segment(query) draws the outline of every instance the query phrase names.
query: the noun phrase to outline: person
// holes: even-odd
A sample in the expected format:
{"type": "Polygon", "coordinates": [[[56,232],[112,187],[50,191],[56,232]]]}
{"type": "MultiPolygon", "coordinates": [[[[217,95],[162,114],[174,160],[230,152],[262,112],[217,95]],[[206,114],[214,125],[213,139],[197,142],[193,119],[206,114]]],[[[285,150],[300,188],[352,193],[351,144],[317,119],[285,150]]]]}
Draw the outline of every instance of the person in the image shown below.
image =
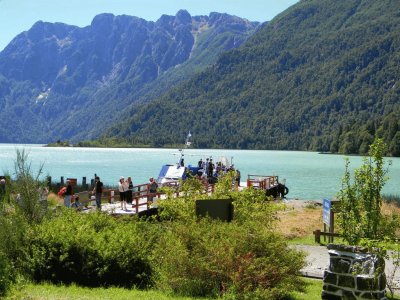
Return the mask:
{"type": "Polygon", "coordinates": [[[6,192],[6,182],[4,178],[3,177],[0,181],[0,201],[1,201],[5,198],[6,192]]]}
{"type": "Polygon", "coordinates": [[[205,162],[203,162],[203,174],[202,176],[206,179],[208,175],[209,157],[208,159],[207,157],[205,162]]]}
{"type": "Polygon", "coordinates": [[[151,177],[149,178],[148,189],[149,192],[148,201],[151,202],[153,201],[153,198],[157,192],[158,185],[156,181],[155,181],[153,177],[151,177]]]}
{"type": "Polygon", "coordinates": [[[241,174],[239,170],[237,169],[236,171],[235,178],[237,186],[238,187],[240,187],[241,174]]]}
{"type": "Polygon", "coordinates": [[[119,189],[121,205],[121,210],[127,210],[126,205],[126,192],[128,188],[128,186],[123,176],[121,176],[119,182],[119,189]]]}
{"type": "Polygon", "coordinates": [[[45,186],[43,187],[42,187],[40,195],[40,200],[43,201],[47,201],[47,199],[49,192],[47,187],[45,186]]]}
{"type": "Polygon", "coordinates": [[[93,191],[93,193],[95,196],[96,205],[98,210],[101,210],[101,199],[103,191],[103,184],[100,180],[99,176],[96,176],[95,179],[95,183],[93,191]]]}
{"type": "Polygon", "coordinates": [[[76,209],[77,211],[81,211],[82,209],[82,203],[78,200],[80,199],[79,196],[75,196],[74,198],[74,202],[71,206],[71,207],[76,209]]]}
{"type": "Polygon", "coordinates": [[[127,178],[128,190],[126,192],[126,202],[130,205],[132,204],[133,188],[133,183],[131,179],[131,177],[129,177],[127,178]]]}
{"type": "Polygon", "coordinates": [[[207,175],[208,178],[213,177],[214,165],[212,159],[210,159],[208,164],[207,171],[208,174],[207,175]]]}
{"type": "Polygon", "coordinates": [[[67,180],[67,184],[65,193],[64,194],[64,206],[65,206],[69,208],[71,205],[71,199],[73,195],[73,189],[70,180],[67,180]]]}
{"type": "Polygon", "coordinates": [[[198,162],[198,168],[201,168],[199,169],[203,168],[203,162],[202,157],[198,162]]]}

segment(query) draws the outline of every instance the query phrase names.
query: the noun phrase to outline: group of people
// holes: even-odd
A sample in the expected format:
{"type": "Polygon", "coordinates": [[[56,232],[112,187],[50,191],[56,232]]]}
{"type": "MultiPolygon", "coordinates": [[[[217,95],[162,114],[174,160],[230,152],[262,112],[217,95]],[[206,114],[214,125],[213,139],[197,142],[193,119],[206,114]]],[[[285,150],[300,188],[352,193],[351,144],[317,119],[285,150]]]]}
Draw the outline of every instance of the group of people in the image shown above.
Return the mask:
{"type": "MultiPolygon", "coordinates": [[[[132,204],[133,196],[133,192],[134,186],[131,177],[124,178],[124,176],[121,176],[118,183],[118,188],[121,204],[121,210],[127,210],[127,204],[132,204]]],[[[73,207],[77,209],[81,208],[82,205],[79,201],[79,196],[74,194],[73,186],[70,180],[66,180],[66,186],[61,189],[57,194],[64,199],[64,207],[73,207]]],[[[101,211],[101,201],[103,190],[103,184],[100,180],[100,177],[96,175],[95,178],[94,187],[92,191],[92,195],[96,202],[97,209],[101,211]]],[[[148,183],[148,187],[149,201],[152,201],[153,197],[150,196],[155,195],[157,192],[158,185],[152,176],[148,183]]]]}
{"type": "MultiPolygon", "coordinates": [[[[58,193],[59,196],[64,198],[64,206],[69,208],[72,207],[78,210],[82,209],[82,205],[80,202],[79,196],[74,194],[72,182],[69,180],[66,181],[66,186],[61,189],[58,193]]],[[[103,191],[103,184],[100,180],[100,176],[95,176],[94,189],[93,187],[92,193],[95,199],[97,209],[101,211],[101,199],[103,191]]]]}
{"type": "Polygon", "coordinates": [[[231,171],[235,172],[235,181],[238,187],[240,184],[241,174],[239,170],[234,168],[234,164],[228,167],[221,162],[216,162],[218,163],[214,164],[212,158],[206,158],[206,160],[200,159],[198,162],[199,174],[198,174],[200,178],[205,179],[203,178],[208,179],[209,184],[210,183],[214,183],[210,181],[212,181],[222,174],[225,174],[231,171]]]}
{"type": "Polygon", "coordinates": [[[118,185],[119,192],[121,204],[121,209],[123,210],[127,210],[127,203],[132,205],[133,195],[133,183],[131,179],[131,177],[129,177],[125,180],[126,179],[122,176],[121,175],[118,185]]]}
{"type": "MultiPolygon", "coordinates": [[[[131,177],[127,177],[126,181],[124,177],[125,176],[121,176],[118,184],[119,196],[120,194],[121,208],[123,210],[127,210],[127,204],[131,205],[133,200],[134,187],[133,184],[131,177]]],[[[152,201],[153,197],[157,192],[158,185],[156,181],[151,176],[147,185],[148,195],[148,201],[152,201]]]]}

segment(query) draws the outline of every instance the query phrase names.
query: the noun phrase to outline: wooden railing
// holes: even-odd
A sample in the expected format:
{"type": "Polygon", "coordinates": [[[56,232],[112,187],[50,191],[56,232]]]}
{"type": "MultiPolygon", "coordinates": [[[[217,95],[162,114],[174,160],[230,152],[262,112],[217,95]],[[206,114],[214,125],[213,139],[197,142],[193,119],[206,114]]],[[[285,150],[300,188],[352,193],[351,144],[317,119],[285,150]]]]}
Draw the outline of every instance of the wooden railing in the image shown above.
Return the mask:
{"type": "Polygon", "coordinates": [[[267,190],[277,185],[278,185],[279,181],[278,176],[272,175],[274,176],[256,175],[248,175],[247,183],[247,187],[252,187],[256,189],[258,189],[267,190]]]}
{"type": "MultiPolygon", "coordinates": [[[[149,208],[149,204],[154,200],[154,198],[160,199],[164,193],[160,192],[152,193],[150,192],[148,184],[141,184],[133,186],[132,199],[132,208],[134,208],[136,213],[138,213],[141,206],[146,206],[146,208],[149,208]]],[[[117,189],[104,189],[102,195],[102,200],[107,199],[109,203],[113,203],[119,200],[119,193],[117,189]]],[[[79,197],[81,204],[87,206],[88,203],[92,201],[91,196],[93,196],[92,191],[84,191],[74,194],[79,197]]],[[[215,185],[204,182],[204,193],[212,194],[215,190],[215,185]]],[[[167,186],[176,188],[175,195],[177,198],[182,193],[179,189],[179,183],[172,183],[167,186]]]]}

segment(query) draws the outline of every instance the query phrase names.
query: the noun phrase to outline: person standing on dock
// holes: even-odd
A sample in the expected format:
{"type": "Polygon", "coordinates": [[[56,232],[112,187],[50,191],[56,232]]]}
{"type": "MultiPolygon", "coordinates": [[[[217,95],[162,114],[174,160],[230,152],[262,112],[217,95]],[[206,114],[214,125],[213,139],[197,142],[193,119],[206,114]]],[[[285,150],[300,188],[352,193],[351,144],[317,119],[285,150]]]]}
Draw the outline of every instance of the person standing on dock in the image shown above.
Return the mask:
{"type": "Polygon", "coordinates": [[[150,179],[149,177],[148,190],[148,202],[153,202],[153,198],[156,196],[158,185],[156,181],[155,181],[153,177],[151,177],[150,179]]]}
{"type": "Polygon", "coordinates": [[[126,192],[126,202],[130,205],[132,204],[133,188],[133,183],[131,179],[131,177],[129,177],[127,178],[128,190],[126,192]]]}
{"type": "Polygon", "coordinates": [[[214,165],[212,159],[210,159],[208,164],[207,171],[207,177],[209,178],[213,177],[214,165]]]}
{"type": "Polygon", "coordinates": [[[128,189],[128,185],[126,181],[125,181],[123,176],[121,176],[119,182],[119,189],[121,205],[121,210],[127,210],[126,205],[126,192],[128,189]]]}
{"type": "Polygon", "coordinates": [[[69,207],[67,208],[71,207],[71,200],[73,193],[72,185],[70,180],[67,180],[67,184],[66,189],[64,196],[64,206],[69,207]]]}
{"type": "Polygon", "coordinates": [[[95,185],[93,190],[93,194],[95,194],[95,197],[97,209],[101,211],[101,200],[103,189],[103,184],[100,180],[99,176],[96,176],[95,179],[95,185]]]}
{"type": "Polygon", "coordinates": [[[207,178],[208,174],[209,160],[209,158],[206,158],[206,161],[203,166],[203,177],[206,178],[207,178]]]}
{"type": "Polygon", "coordinates": [[[236,187],[239,188],[240,186],[241,174],[239,170],[237,168],[235,175],[236,187]]]}

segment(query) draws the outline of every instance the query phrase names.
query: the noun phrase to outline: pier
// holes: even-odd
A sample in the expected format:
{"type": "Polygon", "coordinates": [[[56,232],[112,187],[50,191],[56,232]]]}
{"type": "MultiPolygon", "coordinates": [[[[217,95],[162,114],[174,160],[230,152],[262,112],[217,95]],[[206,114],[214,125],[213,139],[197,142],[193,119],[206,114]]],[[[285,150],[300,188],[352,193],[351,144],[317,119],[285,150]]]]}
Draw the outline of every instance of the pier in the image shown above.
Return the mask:
{"type": "MultiPolygon", "coordinates": [[[[101,211],[106,212],[112,215],[133,215],[147,210],[153,207],[157,207],[157,201],[167,198],[164,192],[150,192],[150,185],[146,183],[133,186],[132,195],[132,204],[128,203],[126,210],[122,209],[119,197],[119,192],[117,188],[104,188],[102,195],[102,206],[101,211]]],[[[254,175],[248,175],[246,183],[241,183],[239,187],[236,182],[232,182],[232,189],[242,190],[244,188],[251,188],[264,190],[267,196],[275,197],[284,197],[288,192],[287,186],[279,182],[278,176],[254,175]]],[[[94,184],[93,178],[90,187],[86,182],[86,177],[82,177],[82,185],[78,185],[78,180],[75,178],[66,178],[74,187],[75,191],[74,196],[79,196],[79,201],[82,205],[82,211],[87,212],[96,209],[95,199],[92,191],[94,184]]],[[[215,184],[208,183],[207,181],[203,181],[203,193],[213,195],[215,188],[215,184]]],[[[182,192],[179,188],[179,182],[174,182],[166,185],[174,190],[174,196],[179,197],[182,192]]],[[[52,185],[50,177],[48,180],[49,185],[58,188],[64,186],[64,177],[61,177],[60,183],[52,185]]]]}

